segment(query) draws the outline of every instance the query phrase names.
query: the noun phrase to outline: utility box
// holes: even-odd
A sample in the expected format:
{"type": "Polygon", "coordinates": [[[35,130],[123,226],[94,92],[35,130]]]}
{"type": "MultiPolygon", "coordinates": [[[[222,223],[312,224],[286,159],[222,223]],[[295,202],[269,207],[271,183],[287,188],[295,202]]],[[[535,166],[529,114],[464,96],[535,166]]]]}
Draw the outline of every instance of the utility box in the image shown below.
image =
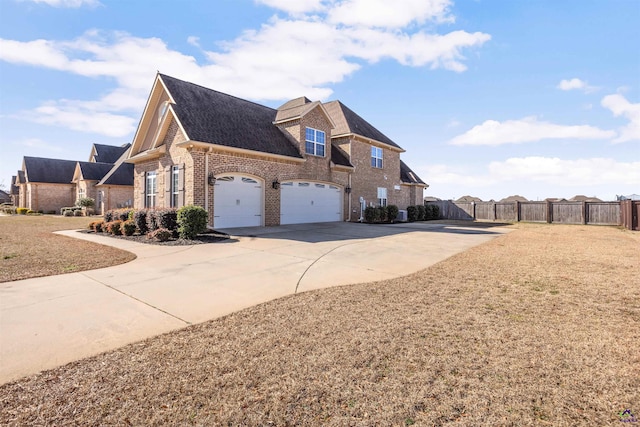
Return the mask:
{"type": "Polygon", "coordinates": [[[397,215],[396,221],[400,221],[405,222],[407,221],[407,210],[399,210],[398,213],[398,217],[397,215]]]}

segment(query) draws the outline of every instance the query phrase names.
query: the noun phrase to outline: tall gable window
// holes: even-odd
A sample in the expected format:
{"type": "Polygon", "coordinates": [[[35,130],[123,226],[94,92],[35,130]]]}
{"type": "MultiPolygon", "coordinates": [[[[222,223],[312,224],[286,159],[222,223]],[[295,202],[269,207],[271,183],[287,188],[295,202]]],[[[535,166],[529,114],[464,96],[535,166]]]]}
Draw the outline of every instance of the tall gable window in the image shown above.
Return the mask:
{"type": "Polygon", "coordinates": [[[146,173],[145,198],[145,208],[154,208],[156,205],[157,183],[157,172],[153,171],[146,173]]]}
{"type": "Polygon", "coordinates": [[[372,146],[371,149],[371,166],[375,168],[382,168],[383,166],[383,152],[382,148],[372,146]]]}
{"type": "Polygon", "coordinates": [[[305,149],[306,153],[311,155],[324,157],[325,153],[325,132],[315,129],[307,127],[306,130],[306,139],[305,149]]]}

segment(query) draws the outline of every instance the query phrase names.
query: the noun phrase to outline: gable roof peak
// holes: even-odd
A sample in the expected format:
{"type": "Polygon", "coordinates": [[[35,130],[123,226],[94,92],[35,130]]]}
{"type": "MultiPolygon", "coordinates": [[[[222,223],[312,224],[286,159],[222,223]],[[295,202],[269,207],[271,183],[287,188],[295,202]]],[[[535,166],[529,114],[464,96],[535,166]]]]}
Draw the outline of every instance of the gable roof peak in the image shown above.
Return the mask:
{"type": "Polygon", "coordinates": [[[283,104],[279,107],[277,109],[278,111],[287,110],[293,108],[304,106],[304,105],[313,102],[306,97],[307,96],[303,96],[288,101],[283,104]]]}

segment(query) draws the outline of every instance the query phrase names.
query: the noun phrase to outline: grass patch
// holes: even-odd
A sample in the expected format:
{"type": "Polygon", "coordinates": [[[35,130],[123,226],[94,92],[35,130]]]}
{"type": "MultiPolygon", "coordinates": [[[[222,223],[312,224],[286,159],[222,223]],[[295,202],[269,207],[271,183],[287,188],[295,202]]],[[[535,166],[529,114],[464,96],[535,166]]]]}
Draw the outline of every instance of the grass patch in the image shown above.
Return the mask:
{"type": "Polygon", "coordinates": [[[122,250],[81,240],[53,234],[53,231],[73,229],[85,229],[92,219],[84,217],[67,217],[47,215],[37,216],[19,216],[0,216],[0,282],[5,282],[28,278],[39,277],[111,266],[130,261],[136,257],[132,254],[122,250]]]}
{"type": "Polygon", "coordinates": [[[209,322],[147,340],[0,386],[0,424],[110,425],[117,424],[152,425],[447,425],[546,425],[563,426],[620,425],[621,410],[640,412],[640,352],[640,279],[636,271],[640,261],[640,234],[603,227],[522,224],[513,232],[407,277],[378,282],[309,292],[279,299],[209,322]]]}

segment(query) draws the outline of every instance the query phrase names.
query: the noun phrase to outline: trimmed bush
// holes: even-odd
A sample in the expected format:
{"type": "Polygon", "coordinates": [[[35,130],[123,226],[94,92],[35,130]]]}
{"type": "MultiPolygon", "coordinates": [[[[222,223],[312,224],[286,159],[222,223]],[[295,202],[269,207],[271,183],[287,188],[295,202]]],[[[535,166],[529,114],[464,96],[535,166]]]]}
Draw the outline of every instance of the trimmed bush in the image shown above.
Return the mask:
{"type": "Polygon", "coordinates": [[[22,215],[26,215],[29,209],[27,208],[17,208],[16,210],[17,214],[22,215]]]}
{"type": "Polygon", "coordinates": [[[105,224],[103,220],[93,221],[93,225],[94,224],[93,228],[96,233],[100,233],[104,231],[105,224]]]}
{"type": "Polygon", "coordinates": [[[124,235],[127,236],[132,236],[135,232],[137,227],[136,226],[135,222],[132,220],[128,220],[122,223],[122,230],[124,235]]]}
{"type": "Polygon", "coordinates": [[[378,206],[376,208],[378,212],[377,217],[378,215],[378,222],[386,222],[387,220],[387,208],[383,206],[378,206]]]}
{"type": "Polygon", "coordinates": [[[65,210],[63,213],[63,214],[65,217],[69,217],[74,216],[74,211],[72,210],[65,210]]]}
{"type": "Polygon", "coordinates": [[[379,211],[374,207],[370,206],[365,208],[364,215],[365,222],[370,223],[374,223],[379,221],[379,211]]]}
{"type": "Polygon", "coordinates": [[[177,214],[178,232],[180,237],[184,239],[193,239],[200,233],[205,232],[207,225],[208,215],[206,210],[199,206],[189,205],[178,209],[177,214]]]}
{"type": "Polygon", "coordinates": [[[115,220],[110,222],[106,223],[106,231],[114,235],[122,235],[122,221],[118,220],[115,220]]]}
{"type": "Polygon", "coordinates": [[[77,217],[83,216],[83,214],[82,210],[75,210],[74,212],[73,210],[73,215],[77,217]]]}
{"type": "MultiPolygon", "coordinates": [[[[163,228],[173,232],[177,232],[178,227],[177,218],[177,210],[173,208],[166,209],[159,209],[151,211],[147,214],[147,222],[149,222],[149,216],[153,217],[152,224],[156,227],[152,229],[155,229],[163,228]]],[[[150,229],[153,227],[149,227],[150,229]]]]}
{"type": "Polygon", "coordinates": [[[413,222],[417,220],[417,216],[418,214],[416,206],[408,206],[407,209],[407,221],[409,222],[413,222]]]}
{"type": "Polygon", "coordinates": [[[418,205],[416,206],[417,212],[417,221],[424,221],[426,218],[426,210],[424,205],[418,205]]]}
{"type": "Polygon", "coordinates": [[[149,209],[146,216],[148,233],[154,231],[159,228],[160,228],[156,221],[157,218],[154,213],[155,212],[153,209],[149,209]]]}
{"type": "Polygon", "coordinates": [[[148,233],[147,217],[148,211],[147,209],[136,210],[133,214],[133,221],[134,221],[138,231],[142,236],[148,233]]]}
{"type": "Polygon", "coordinates": [[[153,240],[162,242],[167,241],[173,236],[172,232],[166,229],[162,228],[159,228],[147,234],[148,238],[153,240]]]}
{"type": "Polygon", "coordinates": [[[113,210],[109,210],[105,212],[103,216],[105,223],[108,223],[113,221],[113,216],[114,212],[113,210]]]}
{"type": "Polygon", "coordinates": [[[36,213],[36,212],[30,209],[28,210],[27,210],[26,214],[28,215],[32,215],[36,213]]]}
{"type": "Polygon", "coordinates": [[[431,212],[431,219],[439,219],[440,217],[440,207],[437,205],[430,205],[432,209],[431,212]]]}
{"type": "Polygon", "coordinates": [[[387,219],[390,223],[391,222],[395,221],[398,215],[399,211],[398,207],[395,205],[388,205],[387,208],[387,219]]]}

